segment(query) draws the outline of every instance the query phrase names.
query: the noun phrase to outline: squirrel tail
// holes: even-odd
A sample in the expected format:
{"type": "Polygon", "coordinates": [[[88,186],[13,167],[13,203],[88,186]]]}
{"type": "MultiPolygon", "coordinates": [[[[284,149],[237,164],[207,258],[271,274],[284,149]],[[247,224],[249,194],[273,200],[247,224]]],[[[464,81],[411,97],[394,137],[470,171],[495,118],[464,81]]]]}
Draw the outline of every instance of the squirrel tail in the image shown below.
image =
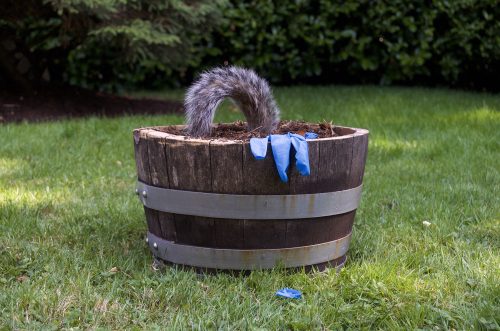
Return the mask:
{"type": "Polygon", "coordinates": [[[252,70],[233,66],[213,69],[202,74],[196,82],[187,91],[184,104],[185,108],[188,135],[199,137],[211,135],[211,125],[218,105],[226,98],[230,98],[240,109],[246,118],[249,130],[257,130],[265,134],[269,134],[277,127],[280,111],[275,101],[267,81],[260,77],[252,70]]]}

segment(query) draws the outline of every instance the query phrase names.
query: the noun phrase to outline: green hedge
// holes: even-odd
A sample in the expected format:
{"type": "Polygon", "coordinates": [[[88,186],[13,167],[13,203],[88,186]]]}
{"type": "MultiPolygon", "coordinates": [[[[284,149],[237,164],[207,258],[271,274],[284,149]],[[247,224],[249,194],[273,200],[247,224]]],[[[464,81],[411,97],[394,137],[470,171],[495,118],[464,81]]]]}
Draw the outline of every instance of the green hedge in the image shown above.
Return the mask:
{"type": "Polygon", "coordinates": [[[206,65],[228,62],[252,67],[276,83],[287,84],[297,82],[401,84],[432,84],[478,88],[498,89],[497,76],[500,72],[500,2],[495,0],[421,1],[396,0],[384,2],[367,0],[345,1],[295,1],[283,0],[271,1],[263,0],[247,1],[233,0],[224,13],[225,19],[213,35],[213,47],[208,50],[204,61],[206,65]]]}
{"type": "Polygon", "coordinates": [[[188,84],[201,69],[227,62],[252,67],[275,84],[312,83],[344,83],[444,85],[481,89],[500,90],[497,77],[500,72],[500,0],[396,0],[388,1],[358,0],[354,1],[260,0],[249,1],[237,0],[164,0],[6,0],[6,6],[0,14],[0,82],[28,85],[14,70],[21,62],[30,63],[20,73],[30,80],[48,80],[97,89],[114,90],[172,85],[188,84]]]}

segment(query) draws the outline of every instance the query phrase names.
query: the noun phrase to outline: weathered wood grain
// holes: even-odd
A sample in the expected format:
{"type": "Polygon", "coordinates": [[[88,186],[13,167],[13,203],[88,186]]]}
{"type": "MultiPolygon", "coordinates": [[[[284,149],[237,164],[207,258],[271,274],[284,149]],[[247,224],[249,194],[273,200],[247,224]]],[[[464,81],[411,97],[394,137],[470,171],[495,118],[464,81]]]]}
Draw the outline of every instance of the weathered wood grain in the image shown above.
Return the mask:
{"type": "Polygon", "coordinates": [[[234,141],[212,140],[210,143],[210,160],[212,187],[212,191],[216,193],[236,194],[240,194],[244,193],[243,166],[243,143],[240,141],[234,141]]]}
{"type": "Polygon", "coordinates": [[[346,236],[351,232],[354,219],[355,211],[353,211],[345,214],[329,216],[311,219],[307,219],[287,220],[286,237],[286,247],[293,247],[317,244],[336,240],[346,236]]]}
{"type": "MultiPolygon", "coordinates": [[[[150,173],[152,185],[165,188],[170,188],[167,166],[166,149],[165,135],[163,133],[153,130],[147,131],[147,133],[149,164],[150,173]]],[[[176,241],[175,217],[172,213],[158,212],[158,221],[161,229],[162,237],[168,240],[176,241]]]]}
{"type": "Polygon", "coordinates": [[[351,167],[349,181],[349,187],[356,187],[361,185],[363,178],[367,153],[368,143],[368,134],[355,134],[353,138],[351,167]]]}
{"type": "Polygon", "coordinates": [[[276,169],[270,143],[268,143],[268,146],[266,158],[262,160],[256,160],[251,152],[249,143],[245,142],[243,146],[243,168],[244,194],[289,194],[289,183],[282,183],[276,169]]]}
{"type": "Polygon", "coordinates": [[[176,189],[205,192],[212,192],[209,141],[204,140],[192,139],[185,140],[180,138],[178,139],[166,139],[168,146],[166,149],[168,164],[167,170],[171,189],[176,189]]]}
{"type": "Polygon", "coordinates": [[[242,249],[246,248],[244,240],[244,228],[245,220],[237,219],[221,219],[215,218],[213,219],[215,230],[215,247],[219,248],[238,249],[242,249]]]}
{"type": "MultiPolygon", "coordinates": [[[[268,143],[266,158],[262,160],[256,160],[251,152],[249,143],[247,141],[243,147],[243,156],[244,194],[289,194],[290,190],[290,184],[281,182],[277,172],[270,143],[268,143]]],[[[248,249],[263,248],[278,248],[284,246],[286,239],[286,220],[244,220],[244,247],[248,249]]]]}
{"type": "MultiPolygon", "coordinates": [[[[236,194],[240,194],[244,193],[243,169],[243,143],[240,141],[232,141],[214,140],[210,142],[210,153],[211,169],[212,189],[214,193],[236,194]]],[[[244,248],[244,220],[228,219],[217,219],[213,219],[215,230],[215,243],[218,248],[228,248],[239,249],[244,248]]]]}
{"type": "Polygon", "coordinates": [[[322,140],[319,147],[319,160],[318,183],[318,189],[317,193],[324,192],[330,192],[348,189],[350,181],[350,172],[352,157],[352,137],[348,137],[341,139],[332,139],[322,140]]]}
{"type": "Polygon", "coordinates": [[[246,249],[271,248],[280,248],[285,247],[286,239],[286,226],[287,220],[245,220],[244,231],[244,246],[246,249]]]}
{"type": "Polygon", "coordinates": [[[138,179],[141,181],[150,184],[150,174],[148,162],[149,158],[148,157],[147,132],[147,130],[141,129],[133,130],[134,147],[136,167],[138,179]]]}
{"type": "MultiPolygon", "coordinates": [[[[134,148],[136,164],[138,179],[147,184],[152,184],[149,166],[149,162],[148,145],[147,134],[148,130],[134,130],[133,134],[134,140],[134,148]]],[[[149,231],[154,234],[160,236],[162,235],[158,217],[158,212],[145,207],[144,208],[149,231]]]]}
{"type": "Polygon", "coordinates": [[[158,214],[160,226],[162,233],[162,237],[168,240],[175,241],[177,241],[177,236],[176,223],[175,214],[162,212],[158,212],[158,214]]]}
{"type": "Polygon", "coordinates": [[[178,243],[197,246],[216,247],[214,219],[210,218],[188,215],[175,214],[176,239],[178,243]]]}
{"type": "Polygon", "coordinates": [[[291,162],[289,171],[290,189],[290,194],[301,194],[316,193],[318,184],[319,162],[319,150],[321,142],[320,140],[308,140],[309,161],[310,165],[310,176],[301,176],[296,168],[295,161],[291,162]]]}
{"type": "Polygon", "coordinates": [[[152,130],[147,132],[148,156],[150,176],[151,178],[151,184],[158,187],[169,188],[169,178],[167,168],[167,164],[165,146],[163,135],[159,132],[158,132],[152,130]]]}
{"type": "MultiPolygon", "coordinates": [[[[165,139],[166,147],[167,170],[171,189],[206,192],[212,192],[211,168],[210,155],[210,141],[197,139],[184,139],[181,137],[170,136],[165,139]]],[[[216,241],[214,219],[197,216],[174,214],[176,235],[176,241],[184,244],[214,246],[216,241]]]]}

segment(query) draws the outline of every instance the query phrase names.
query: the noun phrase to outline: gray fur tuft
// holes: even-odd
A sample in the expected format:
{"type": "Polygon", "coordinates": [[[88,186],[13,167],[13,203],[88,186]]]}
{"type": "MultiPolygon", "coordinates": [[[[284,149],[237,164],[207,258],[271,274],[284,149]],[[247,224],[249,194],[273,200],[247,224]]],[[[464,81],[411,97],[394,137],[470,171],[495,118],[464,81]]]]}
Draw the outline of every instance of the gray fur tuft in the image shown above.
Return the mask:
{"type": "Polygon", "coordinates": [[[211,127],[217,106],[226,98],[230,98],[240,109],[246,118],[249,130],[257,130],[267,135],[278,126],[280,112],[267,81],[260,77],[252,70],[232,66],[230,67],[215,68],[200,75],[199,79],[189,88],[186,94],[184,103],[186,116],[187,130],[189,135],[197,137],[209,136],[211,132],[211,127]]]}

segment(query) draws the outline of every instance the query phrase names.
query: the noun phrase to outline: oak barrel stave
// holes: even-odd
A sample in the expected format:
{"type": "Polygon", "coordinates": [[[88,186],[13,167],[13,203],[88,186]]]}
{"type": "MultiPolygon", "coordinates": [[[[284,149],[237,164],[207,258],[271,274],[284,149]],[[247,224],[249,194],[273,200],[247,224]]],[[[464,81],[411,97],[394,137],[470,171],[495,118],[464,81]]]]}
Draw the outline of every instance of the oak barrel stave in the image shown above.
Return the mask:
{"type": "MultiPolygon", "coordinates": [[[[148,184],[152,184],[149,166],[148,141],[147,132],[149,131],[138,129],[133,131],[134,143],[134,148],[136,164],[138,179],[148,184]]],[[[159,221],[159,212],[148,208],[144,207],[148,229],[153,234],[161,236],[162,234],[159,221]]]]}

